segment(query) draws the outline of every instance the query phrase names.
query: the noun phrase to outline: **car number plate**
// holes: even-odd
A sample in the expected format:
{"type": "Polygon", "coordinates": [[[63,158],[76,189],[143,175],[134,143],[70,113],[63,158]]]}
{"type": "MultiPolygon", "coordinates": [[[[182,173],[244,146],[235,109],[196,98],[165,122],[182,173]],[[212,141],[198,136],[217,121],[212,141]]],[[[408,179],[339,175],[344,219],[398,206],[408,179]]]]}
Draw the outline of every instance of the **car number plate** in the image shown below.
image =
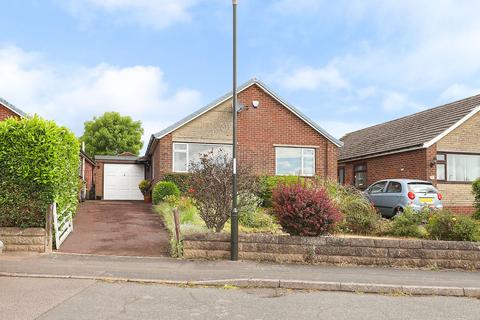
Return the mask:
{"type": "Polygon", "coordinates": [[[425,197],[420,197],[419,199],[421,203],[433,203],[433,198],[425,197]]]}

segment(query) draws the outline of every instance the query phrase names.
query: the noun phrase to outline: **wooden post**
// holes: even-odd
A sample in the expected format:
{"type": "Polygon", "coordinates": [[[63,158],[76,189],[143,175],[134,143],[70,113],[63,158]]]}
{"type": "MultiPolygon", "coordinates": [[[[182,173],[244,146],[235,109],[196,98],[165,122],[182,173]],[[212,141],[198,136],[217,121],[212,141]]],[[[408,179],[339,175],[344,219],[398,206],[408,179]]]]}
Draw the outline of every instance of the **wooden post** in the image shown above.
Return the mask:
{"type": "Polygon", "coordinates": [[[180,225],[178,208],[174,208],[173,210],[173,214],[175,227],[176,245],[176,253],[178,257],[180,254],[180,225]]]}
{"type": "Polygon", "coordinates": [[[53,243],[53,214],[54,207],[53,209],[53,204],[51,204],[48,209],[46,215],[45,236],[45,253],[52,253],[53,243]]]}

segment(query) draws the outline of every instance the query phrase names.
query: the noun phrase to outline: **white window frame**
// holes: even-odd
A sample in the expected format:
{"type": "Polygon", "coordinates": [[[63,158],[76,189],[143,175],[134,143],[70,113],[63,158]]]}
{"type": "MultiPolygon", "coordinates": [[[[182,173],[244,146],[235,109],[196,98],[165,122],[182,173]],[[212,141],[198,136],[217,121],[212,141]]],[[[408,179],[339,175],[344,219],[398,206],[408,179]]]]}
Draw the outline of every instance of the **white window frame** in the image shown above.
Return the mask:
{"type": "Polygon", "coordinates": [[[189,171],[190,158],[189,155],[189,145],[192,144],[205,145],[214,147],[217,146],[231,146],[227,144],[213,143],[198,143],[194,142],[190,143],[185,142],[174,142],[172,145],[172,154],[173,152],[172,159],[172,172],[177,173],[188,173],[189,171]],[[175,168],[175,153],[178,152],[186,153],[186,171],[176,171],[175,168]],[[177,150],[176,152],[175,147],[177,145],[184,145],[186,146],[185,150],[177,150]]]}
{"type": "Polygon", "coordinates": [[[299,147],[281,146],[276,146],[275,149],[275,175],[278,176],[286,176],[290,174],[279,174],[278,171],[278,160],[277,153],[279,148],[288,149],[301,149],[301,171],[300,176],[305,177],[311,177],[315,176],[316,172],[316,150],[315,148],[307,147],[309,148],[299,147]],[[312,150],[313,152],[313,174],[305,174],[304,171],[304,163],[305,151],[307,150],[312,150]]]}
{"type": "Polygon", "coordinates": [[[172,172],[177,173],[188,173],[189,155],[189,144],[187,143],[173,143],[172,146],[172,153],[173,151],[172,160],[172,172]],[[186,153],[186,169],[185,171],[181,171],[175,170],[175,153],[177,152],[186,153]],[[177,145],[184,145],[186,146],[185,150],[175,150],[175,146],[177,145]]]}

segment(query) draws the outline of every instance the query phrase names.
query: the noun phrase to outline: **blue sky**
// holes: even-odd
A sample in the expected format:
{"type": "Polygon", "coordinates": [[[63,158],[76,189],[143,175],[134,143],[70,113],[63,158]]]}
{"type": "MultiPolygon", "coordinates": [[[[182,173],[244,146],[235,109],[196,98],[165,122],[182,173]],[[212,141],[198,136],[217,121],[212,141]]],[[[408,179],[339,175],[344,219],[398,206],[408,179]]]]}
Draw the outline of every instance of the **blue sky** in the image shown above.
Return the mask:
{"type": "MultiPolygon", "coordinates": [[[[82,134],[84,121],[108,111],[115,110],[143,121],[146,137],[231,90],[231,0],[0,0],[3,15],[0,24],[0,95],[26,112],[39,114],[69,127],[78,135],[82,134]]],[[[463,0],[411,1],[365,0],[361,1],[285,0],[239,0],[239,83],[256,76],[338,138],[344,133],[389,120],[433,106],[480,93],[480,2],[463,0]]]]}

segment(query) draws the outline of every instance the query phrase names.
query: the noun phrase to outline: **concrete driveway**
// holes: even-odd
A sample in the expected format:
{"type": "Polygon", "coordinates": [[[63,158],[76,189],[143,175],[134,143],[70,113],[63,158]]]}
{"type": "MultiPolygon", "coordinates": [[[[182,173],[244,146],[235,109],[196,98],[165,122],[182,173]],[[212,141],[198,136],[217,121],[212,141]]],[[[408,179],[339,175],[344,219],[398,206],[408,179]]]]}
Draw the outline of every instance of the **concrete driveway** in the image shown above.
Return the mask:
{"type": "Polygon", "coordinates": [[[136,201],[88,201],[81,204],[74,220],[74,230],[61,246],[60,252],[128,256],[164,256],[169,254],[169,239],[168,234],[159,216],[152,211],[151,205],[136,201]]]}

